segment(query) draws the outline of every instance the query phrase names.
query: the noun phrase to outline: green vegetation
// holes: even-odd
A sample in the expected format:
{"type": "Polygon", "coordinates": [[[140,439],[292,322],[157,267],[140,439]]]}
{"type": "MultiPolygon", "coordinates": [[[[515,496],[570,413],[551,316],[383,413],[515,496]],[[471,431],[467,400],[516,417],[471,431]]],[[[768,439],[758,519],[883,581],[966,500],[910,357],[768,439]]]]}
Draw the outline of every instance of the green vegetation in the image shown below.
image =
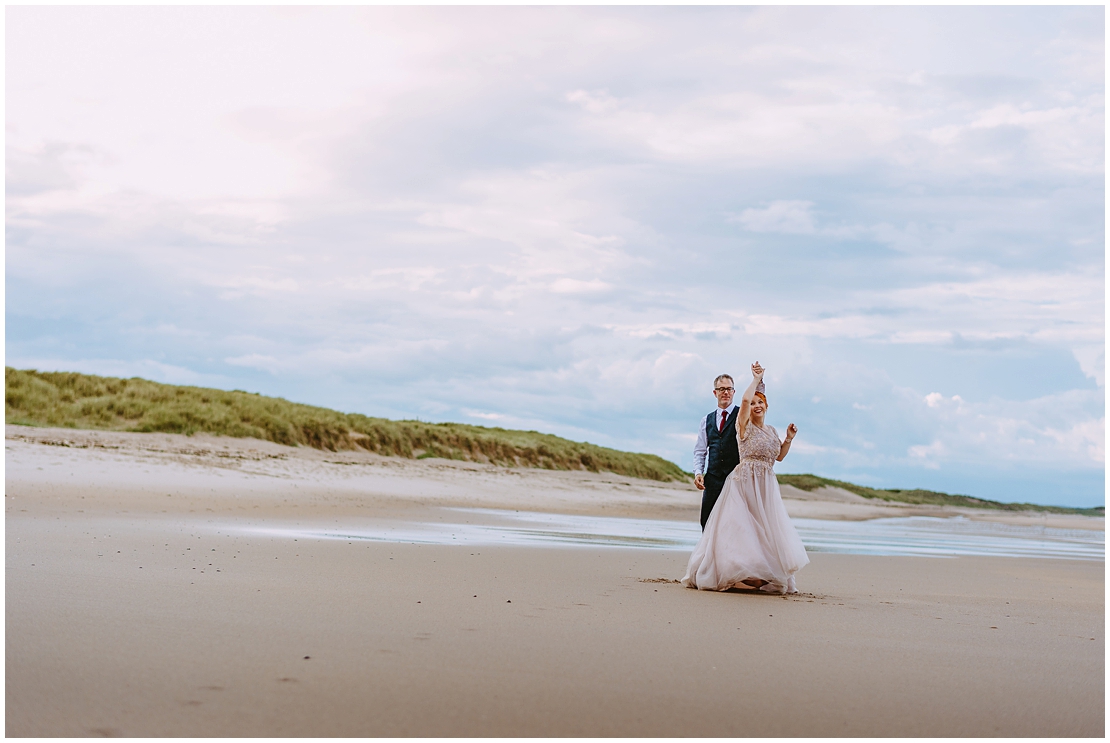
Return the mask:
{"type": "MultiPolygon", "coordinates": [[[[339,412],[246,392],[168,385],[137,378],[121,379],[64,372],[48,373],[6,367],[6,422],[11,424],[138,432],[207,433],[239,437],[251,437],[289,445],[303,445],[325,450],[364,450],[384,455],[421,459],[433,457],[545,469],[603,471],[660,481],[687,481],[691,476],[673,463],[654,455],[628,453],[540,433],[449,423],[434,424],[417,421],[395,421],[339,412]]],[[[915,504],[933,504],[1018,511],[1027,510],[1103,516],[1104,508],[1079,509],[1029,504],[1012,504],[924,490],[875,489],[808,474],[779,474],[778,481],[808,491],[825,486],[841,488],[864,497],[915,504]]]]}
{"type": "Polygon", "coordinates": [[[812,491],[821,487],[831,487],[840,488],[864,497],[905,503],[943,505],[1016,511],[1036,511],[1058,513],[1072,513],[1095,516],[1104,516],[1104,507],[1088,508],[1075,508],[1048,506],[1024,503],[1019,504],[1005,503],[962,495],[953,495],[932,491],[917,489],[910,490],[888,489],[875,489],[842,481],[825,478],[810,474],[778,474],[777,478],[780,484],[790,485],[806,491],[812,491]]]}
{"type": "Polygon", "coordinates": [[[412,458],[434,457],[556,470],[608,471],[618,474],[661,481],[687,480],[690,476],[673,463],[655,455],[628,453],[545,434],[451,423],[434,424],[417,421],[395,421],[339,412],[246,392],[168,385],[136,378],[122,379],[63,372],[49,373],[6,367],[6,422],[10,424],[140,432],[207,433],[267,440],[288,445],[304,445],[326,450],[365,450],[379,454],[412,458]]]}

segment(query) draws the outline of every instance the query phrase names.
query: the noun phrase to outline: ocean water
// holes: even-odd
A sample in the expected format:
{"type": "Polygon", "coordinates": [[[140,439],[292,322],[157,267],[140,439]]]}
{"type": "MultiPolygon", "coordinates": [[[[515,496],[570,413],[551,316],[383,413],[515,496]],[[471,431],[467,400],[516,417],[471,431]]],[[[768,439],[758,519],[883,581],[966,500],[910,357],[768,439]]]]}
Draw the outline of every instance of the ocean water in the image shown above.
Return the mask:
{"type": "MultiPolygon", "coordinates": [[[[691,551],[701,535],[698,523],[609,517],[593,517],[486,509],[443,509],[455,518],[447,523],[383,522],[348,528],[252,527],[247,531],[289,537],[358,540],[417,544],[504,545],[544,545],[624,547],[691,551]]],[[[808,551],[846,554],[945,557],[973,555],[1095,560],[1105,559],[1105,535],[1103,531],[1062,529],[1027,525],[1020,526],[973,521],[963,517],[941,518],[916,516],[855,521],[792,519],[808,551]]]]}

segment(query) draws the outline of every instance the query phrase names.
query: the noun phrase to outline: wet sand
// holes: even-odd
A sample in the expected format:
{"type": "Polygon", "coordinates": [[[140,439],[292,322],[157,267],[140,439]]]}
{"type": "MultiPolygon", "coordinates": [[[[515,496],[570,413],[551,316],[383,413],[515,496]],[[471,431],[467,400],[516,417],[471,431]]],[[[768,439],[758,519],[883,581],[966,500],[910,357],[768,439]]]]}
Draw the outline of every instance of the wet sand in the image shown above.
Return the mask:
{"type": "MultiPolygon", "coordinates": [[[[578,547],[467,547],[286,539],[226,530],[226,524],[262,524],[271,520],[320,526],[384,519],[442,518],[440,507],[453,505],[652,518],[696,517],[697,492],[602,474],[513,471],[429,460],[417,462],[296,450],[260,442],[144,435],[90,434],[9,428],[6,457],[6,731],[9,736],[165,735],[182,736],[537,736],[969,735],[1102,736],[1104,731],[1104,563],[1008,558],[902,558],[817,554],[799,576],[799,596],[696,592],[677,585],[687,555],[675,551],[578,547]],[[67,446],[11,438],[30,434],[67,446]]],[[[1101,529],[1101,518],[1077,522],[1101,529]]]]}

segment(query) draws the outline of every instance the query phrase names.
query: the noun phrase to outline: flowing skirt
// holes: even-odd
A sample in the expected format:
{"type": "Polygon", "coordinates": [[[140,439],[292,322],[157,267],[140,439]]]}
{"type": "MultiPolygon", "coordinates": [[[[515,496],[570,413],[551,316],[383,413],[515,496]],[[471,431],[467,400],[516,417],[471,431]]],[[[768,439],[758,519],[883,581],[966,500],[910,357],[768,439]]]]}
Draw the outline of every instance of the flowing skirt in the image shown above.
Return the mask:
{"type": "Polygon", "coordinates": [[[766,582],[759,590],[774,593],[796,593],[794,574],[809,562],[804,546],[786,512],[771,464],[760,460],[743,460],[728,477],[691,558],[682,584],[692,588],[723,591],[732,587],[753,588],[742,583],[755,579],[766,582]]]}

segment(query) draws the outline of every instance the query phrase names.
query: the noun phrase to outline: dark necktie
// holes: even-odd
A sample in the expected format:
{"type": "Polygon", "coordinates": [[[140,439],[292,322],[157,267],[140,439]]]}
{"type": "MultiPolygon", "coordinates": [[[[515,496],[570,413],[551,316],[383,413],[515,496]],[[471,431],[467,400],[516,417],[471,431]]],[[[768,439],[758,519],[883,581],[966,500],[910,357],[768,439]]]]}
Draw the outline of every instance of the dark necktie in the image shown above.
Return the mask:
{"type": "Polygon", "coordinates": [[[723,428],[724,428],[727,416],[727,409],[721,411],[721,419],[719,425],[719,432],[723,432],[723,428]]]}

